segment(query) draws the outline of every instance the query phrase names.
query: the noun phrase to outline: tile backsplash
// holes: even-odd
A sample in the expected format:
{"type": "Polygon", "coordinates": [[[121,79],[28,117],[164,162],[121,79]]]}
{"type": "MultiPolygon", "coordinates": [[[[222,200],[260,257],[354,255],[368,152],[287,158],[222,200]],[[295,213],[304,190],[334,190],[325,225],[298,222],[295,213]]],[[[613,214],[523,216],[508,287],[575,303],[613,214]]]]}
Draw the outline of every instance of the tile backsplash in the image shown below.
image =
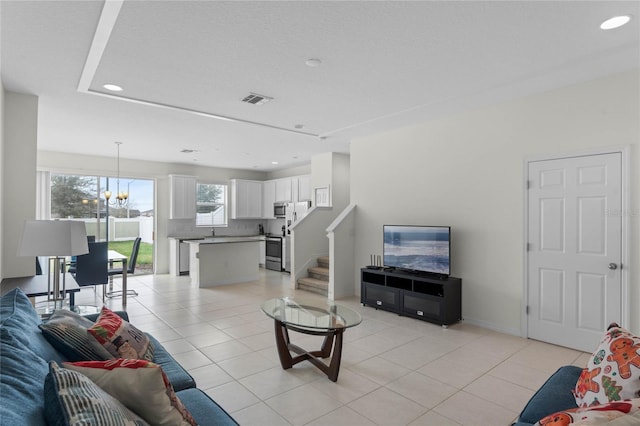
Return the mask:
{"type": "MultiPolygon", "coordinates": [[[[215,236],[244,236],[257,235],[259,232],[259,224],[263,225],[265,233],[281,235],[282,231],[281,229],[284,224],[284,219],[257,219],[253,220],[245,219],[240,220],[229,220],[228,227],[215,227],[215,236]]],[[[168,219],[167,234],[170,237],[208,237],[212,235],[211,227],[195,227],[195,220],[183,219],[168,219]]]]}

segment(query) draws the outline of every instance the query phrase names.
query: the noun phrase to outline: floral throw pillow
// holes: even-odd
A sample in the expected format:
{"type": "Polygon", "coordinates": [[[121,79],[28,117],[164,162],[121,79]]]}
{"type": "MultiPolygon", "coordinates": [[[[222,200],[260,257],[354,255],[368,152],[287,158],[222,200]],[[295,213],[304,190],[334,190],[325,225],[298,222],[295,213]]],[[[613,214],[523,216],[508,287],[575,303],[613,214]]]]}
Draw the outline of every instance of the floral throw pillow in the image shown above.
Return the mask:
{"type": "Polygon", "coordinates": [[[601,425],[614,424],[637,424],[638,417],[637,416],[640,411],[640,399],[634,399],[617,402],[608,403],[596,406],[577,408],[555,413],[544,418],[537,422],[535,426],[552,426],[585,425],[601,425]],[[628,418],[629,422],[624,422],[624,417],[628,418]]]}
{"type": "Polygon", "coordinates": [[[69,363],[62,363],[63,367],[83,374],[89,378],[102,389],[152,425],[173,426],[197,425],[195,421],[176,395],[166,375],[159,365],[145,360],[120,359],[105,361],[92,361],[69,363]]]}
{"type": "Polygon", "coordinates": [[[614,323],[610,325],[602,340],[592,355],[586,367],[577,381],[573,394],[579,407],[584,407],[640,397],[640,337],[635,336],[625,329],[614,323]]]}
{"type": "Polygon", "coordinates": [[[89,328],[87,332],[94,337],[97,342],[116,358],[137,359],[141,359],[152,361],[154,349],[153,345],[145,334],[105,306],[103,306],[100,314],[94,325],[89,328]]]}

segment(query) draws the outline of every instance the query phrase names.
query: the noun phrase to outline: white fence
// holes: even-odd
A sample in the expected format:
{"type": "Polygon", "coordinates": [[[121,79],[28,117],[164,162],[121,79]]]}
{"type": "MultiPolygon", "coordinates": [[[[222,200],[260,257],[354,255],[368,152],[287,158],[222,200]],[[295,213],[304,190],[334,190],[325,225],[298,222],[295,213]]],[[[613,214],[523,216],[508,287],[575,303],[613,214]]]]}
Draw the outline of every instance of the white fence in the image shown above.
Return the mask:
{"type": "MultiPolygon", "coordinates": [[[[109,234],[109,241],[123,241],[132,240],[138,237],[142,237],[142,242],[153,244],[153,217],[148,217],[142,216],[135,218],[116,218],[110,216],[108,228],[109,234]]],[[[100,224],[94,219],[73,219],[85,222],[87,235],[99,235],[98,240],[104,240],[107,228],[105,219],[100,219],[100,224]]]]}

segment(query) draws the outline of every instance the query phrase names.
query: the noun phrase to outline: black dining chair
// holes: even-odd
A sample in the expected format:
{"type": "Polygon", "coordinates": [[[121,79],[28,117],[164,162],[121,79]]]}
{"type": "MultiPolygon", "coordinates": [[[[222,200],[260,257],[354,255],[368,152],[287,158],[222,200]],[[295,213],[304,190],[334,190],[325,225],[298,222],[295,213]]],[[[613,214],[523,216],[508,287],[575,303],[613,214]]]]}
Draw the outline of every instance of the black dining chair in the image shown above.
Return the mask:
{"type": "MultiPolygon", "coordinates": [[[[67,266],[68,266],[68,268],[67,272],[72,273],[70,274],[75,274],[76,270],[76,260],[77,256],[73,255],[75,256],[71,256],[71,259],[67,266]]],[[[87,242],[90,243],[94,243],[96,238],[95,235],[88,235],[87,238],[87,242]]]]}
{"type": "MultiPolygon", "coordinates": [[[[127,276],[134,274],[141,242],[141,237],[137,237],[134,241],[130,258],[128,259],[127,266],[127,276]]],[[[109,268],[108,272],[110,284],[110,288],[112,285],[114,276],[123,274],[123,267],[117,268],[109,268]]],[[[108,292],[110,297],[115,297],[122,294],[122,290],[108,292]]],[[[129,289],[126,295],[137,296],[138,294],[135,290],[129,289]]]]}
{"type": "Polygon", "coordinates": [[[102,298],[105,302],[106,285],[109,281],[108,270],[108,242],[88,242],[89,253],[77,256],[75,270],[75,279],[79,286],[94,286],[94,292],[97,285],[103,285],[102,298]]]}

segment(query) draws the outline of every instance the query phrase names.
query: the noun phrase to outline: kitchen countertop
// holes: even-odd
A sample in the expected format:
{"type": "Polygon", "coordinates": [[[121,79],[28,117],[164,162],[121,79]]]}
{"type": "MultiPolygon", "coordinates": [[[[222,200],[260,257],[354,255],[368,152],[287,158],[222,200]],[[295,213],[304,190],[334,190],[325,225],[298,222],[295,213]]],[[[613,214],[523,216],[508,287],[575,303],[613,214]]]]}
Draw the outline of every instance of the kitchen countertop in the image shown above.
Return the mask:
{"type": "Polygon", "coordinates": [[[186,241],[189,240],[201,240],[205,238],[207,238],[203,236],[170,236],[167,238],[171,239],[182,240],[186,241]]]}
{"type": "Polygon", "coordinates": [[[210,237],[202,239],[192,240],[185,240],[184,243],[197,244],[219,244],[226,243],[249,242],[257,242],[265,240],[265,236],[261,235],[259,236],[244,236],[210,237]]]}

